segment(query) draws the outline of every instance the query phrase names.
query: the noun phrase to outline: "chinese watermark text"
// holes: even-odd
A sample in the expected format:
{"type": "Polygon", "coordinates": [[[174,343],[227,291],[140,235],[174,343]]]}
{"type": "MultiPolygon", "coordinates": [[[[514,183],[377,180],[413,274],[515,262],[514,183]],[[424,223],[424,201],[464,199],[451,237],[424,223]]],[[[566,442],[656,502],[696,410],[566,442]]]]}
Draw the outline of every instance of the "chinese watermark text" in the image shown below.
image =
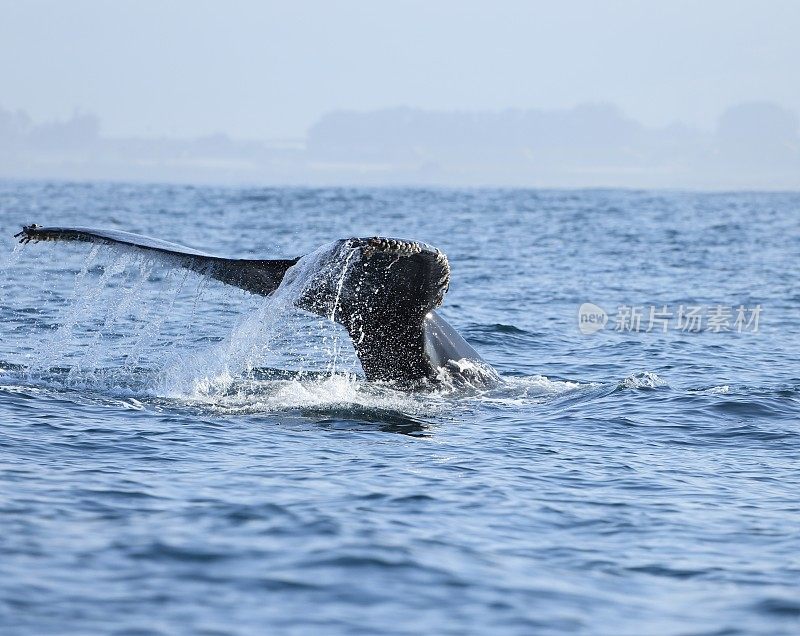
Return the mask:
{"type": "Polygon", "coordinates": [[[760,304],[751,307],[724,305],[687,305],[681,304],[676,307],[665,305],[619,305],[613,319],[600,307],[592,303],[583,303],[578,310],[578,323],[581,333],[590,334],[606,327],[607,322],[613,330],[619,332],[663,332],[675,331],[687,333],[709,332],[718,333],[722,332],[753,333],[759,332],[759,323],[764,309],[760,304]]]}

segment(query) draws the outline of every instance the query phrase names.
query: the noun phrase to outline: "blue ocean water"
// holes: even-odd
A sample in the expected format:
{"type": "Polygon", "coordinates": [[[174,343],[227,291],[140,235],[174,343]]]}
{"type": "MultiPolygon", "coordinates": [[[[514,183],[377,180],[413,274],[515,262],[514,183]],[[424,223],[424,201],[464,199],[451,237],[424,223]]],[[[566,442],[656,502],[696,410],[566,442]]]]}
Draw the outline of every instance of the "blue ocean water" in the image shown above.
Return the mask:
{"type": "Polygon", "coordinates": [[[800,194],[722,194],[628,191],[223,188],[144,185],[1,182],[0,227],[4,249],[0,295],[0,628],[3,634],[417,634],[797,634],[800,630],[800,291],[800,194]],[[111,248],[72,244],[14,246],[10,235],[29,223],[115,228],[154,236],[222,255],[271,258],[301,255],[335,238],[378,234],[424,240],[447,252],[454,277],[441,312],[500,373],[501,381],[490,387],[452,387],[410,393],[363,382],[348,337],[331,323],[111,248]],[[578,310],[586,302],[606,311],[606,326],[588,335],[579,330],[578,310]],[[700,325],[682,320],[693,307],[700,325]]]}

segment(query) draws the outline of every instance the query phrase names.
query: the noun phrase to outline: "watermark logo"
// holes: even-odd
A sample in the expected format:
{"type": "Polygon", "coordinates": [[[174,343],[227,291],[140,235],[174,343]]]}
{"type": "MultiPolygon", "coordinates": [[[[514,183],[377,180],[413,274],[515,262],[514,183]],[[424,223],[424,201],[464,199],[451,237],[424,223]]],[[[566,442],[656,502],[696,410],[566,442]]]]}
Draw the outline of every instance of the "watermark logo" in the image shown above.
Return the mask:
{"type": "MultiPolygon", "coordinates": [[[[718,333],[722,332],[753,333],[759,332],[759,324],[763,311],[762,305],[758,304],[753,307],[716,305],[709,306],[680,304],[676,309],[666,305],[637,306],[619,305],[613,323],[613,330],[619,332],[648,332],[659,331],[666,334],[669,330],[687,333],[709,332],[718,333]]],[[[609,316],[602,308],[592,303],[583,303],[578,309],[578,324],[580,332],[587,335],[603,329],[609,321],[609,316]]]]}
{"type": "Polygon", "coordinates": [[[584,303],[579,307],[578,314],[578,325],[581,332],[586,335],[591,334],[601,329],[603,329],[608,321],[608,314],[600,307],[592,303],[584,303]]]}

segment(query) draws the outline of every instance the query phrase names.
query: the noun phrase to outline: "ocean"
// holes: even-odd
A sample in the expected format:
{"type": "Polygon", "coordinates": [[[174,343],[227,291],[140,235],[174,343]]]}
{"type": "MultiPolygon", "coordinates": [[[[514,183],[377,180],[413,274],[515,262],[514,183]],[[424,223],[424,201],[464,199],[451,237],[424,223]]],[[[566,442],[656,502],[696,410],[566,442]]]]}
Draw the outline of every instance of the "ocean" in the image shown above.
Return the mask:
{"type": "Polygon", "coordinates": [[[2,181],[0,185],[0,334],[0,631],[6,635],[77,634],[544,634],[673,635],[796,634],[800,632],[800,266],[800,194],[593,190],[265,188],[2,181]],[[299,256],[340,237],[383,235],[422,240],[446,251],[453,273],[441,312],[501,376],[493,385],[438,384],[416,392],[364,381],[348,335],[329,321],[121,250],[86,244],[16,244],[11,235],[30,222],[117,229],[149,235],[228,257],[271,258],[299,256]]]}

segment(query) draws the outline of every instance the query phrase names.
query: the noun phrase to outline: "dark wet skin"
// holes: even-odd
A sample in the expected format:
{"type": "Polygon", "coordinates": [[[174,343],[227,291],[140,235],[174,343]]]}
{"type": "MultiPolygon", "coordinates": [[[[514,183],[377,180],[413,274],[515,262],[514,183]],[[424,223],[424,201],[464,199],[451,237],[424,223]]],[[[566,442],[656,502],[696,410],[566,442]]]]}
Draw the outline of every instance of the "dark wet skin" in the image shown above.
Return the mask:
{"type": "MultiPolygon", "coordinates": [[[[439,366],[462,359],[482,362],[477,353],[433,310],[442,304],[450,279],[450,269],[446,256],[439,250],[421,242],[379,237],[341,239],[335,243],[330,254],[344,265],[329,276],[313,280],[294,303],[298,308],[333,319],[347,329],[368,380],[410,383],[435,379],[439,366]]],[[[34,224],[26,226],[14,236],[22,243],[45,241],[79,241],[131,247],[162,258],[168,264],[183,267],[259,295],[269,296],[280,286],[286,274],[300,259],[255,260],[222,258],[162,240],[119,231],[76,227],[72,228],[42,227],[34,224]]]]}

